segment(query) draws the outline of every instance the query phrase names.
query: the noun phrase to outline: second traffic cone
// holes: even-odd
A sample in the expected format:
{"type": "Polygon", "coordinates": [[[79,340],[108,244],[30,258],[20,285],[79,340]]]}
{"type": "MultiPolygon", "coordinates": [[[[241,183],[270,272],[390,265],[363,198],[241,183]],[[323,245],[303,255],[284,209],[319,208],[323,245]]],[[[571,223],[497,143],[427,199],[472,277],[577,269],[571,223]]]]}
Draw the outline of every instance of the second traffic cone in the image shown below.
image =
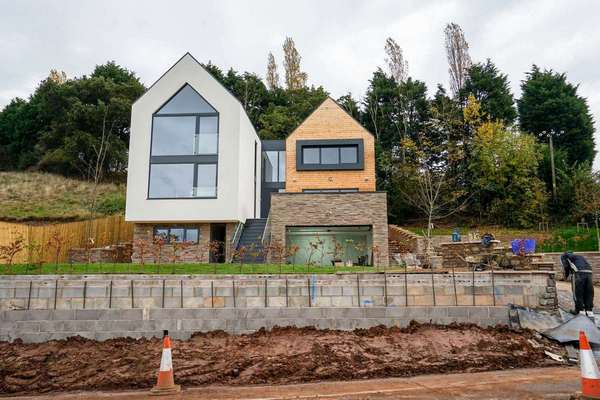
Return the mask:
{"type": "Polygon", "coordinates": [[[584,332],[580,331],[579,335],[580,349],[581,386],[583,398],[588,399],[600,399],[600,372],[596,363],[595,358],[587,338],[584,332]]]}
{"type": "Polygon", "coordinates": [[[174,380],[174,376],[172,363],[171,344],[170,339],[168,335],[168,331],[164,331],[163,346],[160,367],[157,380],[157,384],[151,389],[150,394],[155,395],[163,395],[175,393],[181,391],[181,387],[179,385],[175,385],[174,380]]]}

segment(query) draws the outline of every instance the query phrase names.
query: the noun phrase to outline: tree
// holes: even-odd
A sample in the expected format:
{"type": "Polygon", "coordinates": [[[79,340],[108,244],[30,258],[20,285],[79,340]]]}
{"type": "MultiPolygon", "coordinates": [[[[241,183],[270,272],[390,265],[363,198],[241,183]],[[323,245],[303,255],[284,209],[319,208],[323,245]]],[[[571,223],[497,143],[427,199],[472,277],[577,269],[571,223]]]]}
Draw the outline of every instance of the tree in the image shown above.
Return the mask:
{"type": "Polygon", "coordinates": [[[551,70],[541,70],[535,64],[521,85],[522,95],[518,102],[519,117],[521,129],[537,136],[540,141],[548,142],[548,134],[553,133],[554,146],[556,150],[563,149],[567,153],[567,163],[592,163],[595,157],[594,128],[594,122],[586,99],[577,94],[578,86],[568,82],[565,73],[558,73],[551,70]]]}
{"type": "Polygon", "coordinates": [[[445,43],[447,58],[449,65],[450,87],[454,95],[458,95],[464,84],[467,76],[467,72],[472,63],[468,50],[469,50],[469,46],[459,25],[455,23],[448,23],[445,28],[445,43]]]}
{"type": "Polygon", "coordinates": [[[517,114],[514,104],[514,99],[511,92],[507,75],[500,73],[497,67],[493,64],[491,60],[487,59],[485,63],[478,63],[471,66],[468,70],[467,76],[462,88],[460,89],[459,94],[461,101],[464,104],[469,94],[472,94],[481,105],[482,111],[492,120],[500,120],[506,125],[510,125],[515,121],[517,114]]]}
{"type": "Polygon", "coordinates": [[[480,219],[486,222],[526,228],[531,227],[540,222],[544,214],[547,197],[543,184],[536,174],[540,157],[539,146],[531,135],[508,129],[499,121],[488,121],[482,123],[478,128],[474,139],[472,156],[469,166],[477,201],[476,205],[479,210],[480,219]]]}
{"type": "Polygon", "coordinates": [[[295,90],[300,89],[306,86],[307,74],[301,71],[300,65],[301,57],[295,46],[293,39],[287,36],[283,45],[284,57],[285,79],[287,90],[295,90]]]}
{"type": "Polygon", "coordinates": [[[401,47],[391,37],[387,37],[385,45],[385,52],[387,56],[386,62],[390,71],[391,76],[395,79],[397,83],[404,82],[408,75],[408,62],[404,58],[403,51],[401,47]]]}
{"type": "Polygon", "coordinates": [[[266,78],[267,86],[269,90],[273,90],[280,87],[279,76],[276,63],[273,54],[269,51],[268,58],[267,71],[266,78]]]}
{"type": "Polygon", "coordinates": [[[347,113],[355,119],[358,120],[361,118],[361,112],[358,106],[357,101],[353,98],[351,93],[346,93],[348,94],[344,95],[337,99],[337,103],[342,106],[347,113]]]}
{"type": "Polygon", "coordinates": [[[600,229],[599,225],[600,211],[600,172],[591,173],[589,169],[582,169],[575,176],[577,177],[575,187],[575,198],[579,215],[583,218],[588,216],[593,218],[596,229],[596,235],[598,250],[600,250],[600,229]]]}

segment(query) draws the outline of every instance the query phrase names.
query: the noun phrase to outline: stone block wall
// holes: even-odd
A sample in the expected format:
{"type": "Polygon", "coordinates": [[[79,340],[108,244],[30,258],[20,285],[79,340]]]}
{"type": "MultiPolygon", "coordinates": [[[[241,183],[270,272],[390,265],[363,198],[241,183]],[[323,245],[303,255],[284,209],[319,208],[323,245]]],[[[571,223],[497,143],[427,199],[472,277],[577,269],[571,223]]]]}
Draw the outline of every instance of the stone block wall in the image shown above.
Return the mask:
{"type": "Polygon", "coordinates": [[[93,248],[89,249],[81,248],[73,248],[69,249],[68,259],[69,263],[127,263],[131,262],[133,247],[131,243],[112,245],[100,248],[93,248]]]}
{"type": "MultiPolygon", "coordinates": [[[[131,258],[133,263],[142,263],[142,252],[145,263],[170,263],[174,261],[174,255],[175,245],[171,244],[165,244],[162,248],[159,256],[157,247],[151,243],[153,243],[154,228],[158,226],[162,227],[170,224],[148,224],[136,223],[134,229],[133,252],[131,258]],[[142,250],[142,243],[146,244],[142,250]]],[[[179,248],[177,251],[178,258],[174,262],[187,263],[208,263],[210,251],[210,223],[199,223],[179,224],[173,224],[179,227],[199,228],[199,238],[198,243],[179,248]]],[[[236,223],[226,223],[226,232],[225,255],[226,260],[230,260],[232,253],[232,249],[231,242],[236,223]]]]}
{"type": "Polygon", "coordinates": [[[271,329],[276,326],[309,327],[343,330],[365,329],[379,325],[405,327],[412,321],[441,324],[458,323],[472,323],[482,327],[509,324],[508,309],[502,306],[488,306],[464,307],[396,307],[362,308],[353,307],[271,308],[244,309],[222,308],[209,309],[205,308],[190,309],[168,308],[164,309],[92,310],[48,310],[0,311],[0,341],[10,341],[20,339],[27,343],[34,343],[52,340],[60,340],[75,336],[79,336],[100,341],[120,337],[144,338],[161,337],[163,330],[167,329],[171,338],[177,340],[188,340],[193,333],[220,330],[233,334],[242,334],[254,332],[262,328],[271,329]]]}
{"type": "Polygon", "coordinates": [[[431,273],[399,274],[392,273],[384,274],[373,273],[321,275],[208,276],[171,275],[167,277],[158,275],[118,275],[70,277],[58,276],[0,276],[0,310],[45,310],[159,308],[245,308],[328,307],[445,306],[502,305],[515,304],[528,307],[554,307],[556,303],[556,290],[553,272],[497,272],[493,274],[485,272],[447,274],[431,273]]]}
{"type": "MultiPolygon", "coordinates": [[[[297,226],[372,226],[373,245],[379,248],[379,259],[374,261],[376,265],[385,266],[389,265],[387,210],[387,200],[385,192],[355,192],[353,193],[273,193],[271,199],[270,220],[271,242],[286,247],[286,227],[297,226]]],[[[271,261],[279,261],[271,259],[275,256],[270,255],[271,261]]]]}
{"type": "Polygon", "coordinates": [[[412,232],[392,224],[391,223],[388,227],[389,251],[390,255],[405,253],[417,253],[423,250],[420,248],[423,247],[422,242],[423,238],[412,232]]]}
{"type": "MultiPolygon", "coordinates": [[[[593,271],[593,279],[595,283],[600,282],[600,252],[575,252],[575,254],[581,255],[586,258],[588,262],[592,265],[593,271]]],[[[556,252],[552,253],[540,253],[543,258],[550,260],[554,263],[554,269],[558,277],[563,278],[563,268],[560,261],[560,258],[563,253],[556,252]]]]}
{"type": "Polygon", "coordinates": [[[468,267],[468,263],[463,259],[470,256],[475,257],[492,253],[496,249],[500,247],[500,241],[492,241],[492,245],[487,248],[482,245],[480,241],[462,241],[460,242],[446,242],[440,244],[438,252],[442,257],[442,263],[445,268],[461,268],[463,269],[468,267]]]}

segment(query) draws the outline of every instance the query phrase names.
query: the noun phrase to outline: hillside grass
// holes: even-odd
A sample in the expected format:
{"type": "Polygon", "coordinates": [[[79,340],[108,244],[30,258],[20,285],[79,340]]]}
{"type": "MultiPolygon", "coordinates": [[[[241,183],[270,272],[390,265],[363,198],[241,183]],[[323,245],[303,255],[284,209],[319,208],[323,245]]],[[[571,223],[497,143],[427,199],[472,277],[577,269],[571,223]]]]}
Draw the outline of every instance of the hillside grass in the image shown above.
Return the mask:
{"type": "MultiPolygon", "coordinates": [[[[29,221],[42,222],[83,220],[90,217],[89,206],[93,189],[92,183],[47,173],[29,172],[0,172],[0,220],[22,222],[29,221]]],[[[102,184],[98,186],[97,216],[111,215],[123,212],[125,207],[125,185],[107,184],[102,184]]]]}

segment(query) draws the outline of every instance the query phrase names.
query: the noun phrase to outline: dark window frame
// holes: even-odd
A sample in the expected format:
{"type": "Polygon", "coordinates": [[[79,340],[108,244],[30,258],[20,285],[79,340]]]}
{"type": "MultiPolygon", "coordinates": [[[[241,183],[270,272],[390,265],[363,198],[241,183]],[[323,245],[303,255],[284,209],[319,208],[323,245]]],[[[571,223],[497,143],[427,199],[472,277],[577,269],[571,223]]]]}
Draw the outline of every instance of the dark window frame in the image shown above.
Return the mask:
{"type": "Polygon", "coordinates": [[[263,182],[275,184],[276,183],[285,183],[286,179],[286,170],[287,172],[286,158],[287,156],[285,148],[284,150],[262,150],[262,170],[263,182]],[[265,169],[266,165],[264,161],[267,157],[266,153],[273,152],[277,153],[277,159],[276,163],[274,167],[276,170],[277,179],[273,181],[267,181],[266,179],[267,177],[265,173],[265,169]],[[283,177],[280,176],[280,161],[282,157],[283,152],[283,159],[284,171],[283,177]]]}
{"type": "Polygon", "coordinates": [[[167,100],[152,114],[150,145],[150,156],[148,172],[147,193],[146,200],[190,200],[213,199],[218,198],[218,176],[219,166],[218,159],[219,151],[220,123],[220,114],[213,105],[204,98],[201,94],[197,92],[193,86],[186,82],[167,100]],[[168,117],[178,117],[181,116],[196,116],[195,136],[199,139],[200,133],[200,119],[203,117],[217,117],[217,144],[215,154],[181,155],[170,155],[152,156],[152,149],[154,130],[154,122],[155,118],[168,117]],[[168,197],[151,197],[150,194],[151,169],[153,164],[193,164],[193,172],[192,191],[197,185],[198,181],[197,166],[200,164],[214,164],[216,176],[215,183],[215,196],[209,196],[168,197]],[[158,114],[163,107],[183,90],[186,86],[190,86],[207,104],[216,111],[213,113],[182,113],[180,114],[168,113],[158,114]]]}
{"type": "Polygon", "coordinates": [[[330,140],[300,140],[296,141],[296,171],[335,170],[364,170],[364,143],[363,139],[332,139],[330,140]],[[339,162],[336,164],[321,164],[321,151],[320,149],[325,147],[338,147],[338,158],[339,162]],[[341,152],[339,149],[343,147],[357,147],[357,163],[341,163],[341,152]],[[304,163],[303,156],[304,148],[319,148],[319,163],[304,163]]]}
{"type": "Polygon", "coordinates": [[[187,242],[193,244],[199,244],[201,236],[201,231],[199,227],[189,227],[177,225],[158,225],[153,228],[153,239],[160,235],[156,234],[158,230],[167,230],[168,232],[165,244],[172,244],[170,231],[173,229],[182,229],[184,232],[184,239],[181,243],[187,242]],[[197,230],[197,237],[196,241],[187,241],[187,234],[188,230],[197,230]]]}

